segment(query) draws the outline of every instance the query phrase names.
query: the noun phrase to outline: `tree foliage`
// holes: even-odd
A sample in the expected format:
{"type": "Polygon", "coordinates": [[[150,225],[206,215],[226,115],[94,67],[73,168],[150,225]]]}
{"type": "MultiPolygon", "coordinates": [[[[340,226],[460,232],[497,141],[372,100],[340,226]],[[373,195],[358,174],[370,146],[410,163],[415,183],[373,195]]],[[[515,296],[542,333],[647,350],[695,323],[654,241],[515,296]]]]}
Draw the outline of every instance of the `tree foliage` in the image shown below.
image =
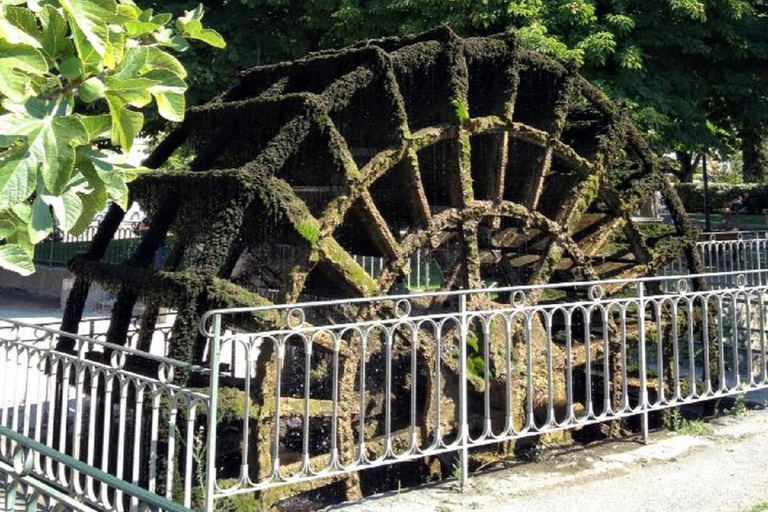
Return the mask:
{"type": "MultiPolygon", "coordinates": [[[[738,146],[738,136],[746,129],[762,131],[768,114],[767,90],[768,22],[763,1],[731,0],[442,0],[308,0],[302,3],[289,0],[242,0],[236,5],[216,0],[204,0],[210,11],[210,23],[224,34],[231,46],[214,68],[206,65],[210,55],[196,54],[188,65],[195,71],[195,102],[205,99],[230,80],[235,69],[297,57],[309,51],[348,44],[361,39],[415,33],[446,23],[463,36],[490,34],[515,30],[521,43],[555,57],[577,63],[585,76],[597,81],[616,98],[624,98],[635,120],[660,152],[697,153],[709,147],[728,152],[738,146]]],[[[177,11],[188,6],[183,3],[158,2],[163,8],[177,11]]]]}
{"type": "Polygon", "coordinates": [[[109,200],[125,206],[128,193],[127,184],[140,170],[126,164],[123,151],[129,151],[145,122],[142,110],[154,103],[161,117],[172,122],[184,119],[187,71],[168,50],[185,51],[191,38],[221,49],[226,43],[216,31],[202,27],[203,5],[184,13],[171,24],[172,14],[155,14],[152,9],[142,9],[129,0],[1,0],[0,11],[0,267],[26,274],[33,272],[34,245],[50,235],[55,226],[65,232],[80,234],[109,200]]]}

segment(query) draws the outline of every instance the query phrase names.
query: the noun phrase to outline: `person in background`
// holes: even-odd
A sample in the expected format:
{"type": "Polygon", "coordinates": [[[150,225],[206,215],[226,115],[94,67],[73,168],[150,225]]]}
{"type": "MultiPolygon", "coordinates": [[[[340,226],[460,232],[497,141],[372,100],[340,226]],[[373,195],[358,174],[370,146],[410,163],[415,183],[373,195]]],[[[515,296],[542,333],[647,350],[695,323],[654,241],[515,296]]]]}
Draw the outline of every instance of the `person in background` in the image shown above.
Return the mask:
{"type": "Polygon", "coordinates": [[[730,209],[732,213],[736,214],[741,212],[743,205],[741,193],[731,200],[730,209]]]}

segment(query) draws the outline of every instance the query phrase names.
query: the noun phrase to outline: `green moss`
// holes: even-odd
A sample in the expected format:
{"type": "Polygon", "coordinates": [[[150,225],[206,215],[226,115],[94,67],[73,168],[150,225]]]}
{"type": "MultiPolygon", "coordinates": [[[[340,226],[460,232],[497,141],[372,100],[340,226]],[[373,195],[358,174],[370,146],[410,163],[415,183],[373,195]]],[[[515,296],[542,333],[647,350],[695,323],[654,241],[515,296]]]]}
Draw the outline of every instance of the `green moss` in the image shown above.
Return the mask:
{"type": "Polygon", "coordinates": [[[316,245],[320,237],[320,230],[319,225],[315,222],[305,221],[301,222],[296,226],[297,230],[301,237],[308,241],[312,246],[316,245]]]}
{"type": "Polygon", "coordinates": [[[460,125],[465,121],[469,120],[470,116],[469,112],[469,108],[466,102],[462,100],[458,99],[453,99],[451,102],[455,110],[456,117],[460,125]]]}
{"type": "MultiPolygon", "coordinates": [[[[218,422],[235,422],[242,421],[245,417],[246,396],[242,390],[230,387],[221,387],[218,394],[217,415],[218,422]]],[[[257,408],[252,398],[249,398],[250,402],[249,417],[253,420],[258,420],[257,408]]],[[[209,388],[193,388],[193,390],[204,394],[208,394],[209,388]]]]}
{"type": "Polygon", "coordinates": [[[377,284],[367,272],[334,240],[330,238],[322,238],[317,245],[318,249],[325,259],[341,272],[346,280],[365,295],[368,296],[375,294],[378,289],[377,284]]]}

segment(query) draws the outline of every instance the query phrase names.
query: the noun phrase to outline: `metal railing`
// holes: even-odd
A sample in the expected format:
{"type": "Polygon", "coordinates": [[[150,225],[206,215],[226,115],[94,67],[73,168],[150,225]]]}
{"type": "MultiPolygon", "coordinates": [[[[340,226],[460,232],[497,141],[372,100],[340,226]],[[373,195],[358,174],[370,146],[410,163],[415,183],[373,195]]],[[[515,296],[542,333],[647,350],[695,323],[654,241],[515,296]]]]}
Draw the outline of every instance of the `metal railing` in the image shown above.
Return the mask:
{"type": "MultiPolygon", "coordinates": [[[[173,330],[173,325],[176,315],[175,311],[169,311],[159,315],[158,320],[153,329],[153,333],[148,353],[162,356],[166,354],[173,330]]],[[[112,318],[108,316],[95,316],[82,319],[79,324],[78,335],[104,342],[107,340],[107,334],[112,318]]],[[[128,327],[125,347],[137,350],[140,336],[141,318],[136,316],[131,319],[128,327]]],[[[39,328],[58,329],[61,324],[60,320],[36,323],[34,325],[39,328]]],[[[0,322],[0,337],[6,332],[14,329],[11,324],[0,322]]]]}
{"type": "MultiPolygon", "coordinates": [[[[360,470],[456,452],[462,479],[466,479],[470,452],[490,445],[640,415],[644,434],[652,411],[768,387],[766,336],[768,332],[768,237],[749,236],[701,241],[698,248],[707,270],[729,270],[702,274],[711,290],[694,290],[695,276],[684,275],[684,266],[669,266],[669,275],[637,280],[614,280],[448,292],[422,292],[407,295],[210,311],[205,316],[200,330],[208,340],[206,369],[164,357],[172,329],[167,321],[156,331],[149,353],[136,350],[139,325],[132,322],[125,348],[104,342],[109,318],[84,320],[76,337],[57,330],[55,324],[40,325],[0,319],[0,373],[8,383],[0,388],[0,427],[32,440],[30,473],[13,472],[18,442],[12,436],[0,437],[0,482],[5,482],[6,496],[28,497],[27,503],[78,503],[76,510],[135,510],[144,499],[120,481],[178,503],[212,512],[219,500],[244,493],[349,474],[360,470]],[[251,332],[237,327],[246,312],[281,326],[251,332]],[[203,390],[174,385],[174,375],[194,374],[203,390]],[[62,337],[76,340],[71,354],[56,349],[62,337]],[[114,478],[79,469],[79,464],[114,478]]],[[[414,256],[412,290],[431,288],[431,261],[414,256]]],[[[372,258],[363,262],[376,273],[383,264],[372,258]]]]}
{"type": "Polygon", "coordinates": [[[751,230],[747,231],[737,230],[731,231],[716,231],[708,232],[704,231],[700,233],[699,241],[708,241],[725,240],[742,239],[746,240],[758,238],[768,238],[768,230],[751,230]]]}
{"type": "MultiPolygon", "coordinates": [[[[66,333],[53,328],[4,318],[0,323],[0,373],[4,381],[0,391],[0,425],[34,441],[30,477],[65,491],[72,498],[100,510],[114,511],[135,510],[138,495],[113,484],[123,480],[189,508],[193,502],[193,490],[201,486],[200,473],[204,447],[201,430],[209,412],[210,401],[205,392],[180,386],[173,381],[181,374],[207,379],[207,369],[165,357],[112,344],[90,337],[66,333]],[[66,352],[57,349],[63,340],[74,340],[74,350],[66,352]],[[83,470],[86,465],[112,476],[113,481],[83,470]],[[57,453],[52,455],[39,446],[44,445],[57,453]],[[75,466],[66,456],[80,462],[75,466]]],[[[0,444],[0,459],[12,460],[18,439],[9,435],[0,444]]]]}
{"type": "Polygon", "coordinates": [[[86,512],[94,512],[94,508],[73,496],[65,489],[57,488],[34,476],[33,471],[37,460],[44,457],[64,466],[67,472],[73,475],[82,475],[97,482],[103,487],[107,487],[128,497],[136,510],[146,510],[176,512],[191,512],[191,509],[170,501],[144,489],[115,477],[81,461],[53,449],[4,426],[0,426],[0,442],[9,443],[13,446],[12,456],[0,455],[0,490],[2,494],[4,510],[11,512],[18,510],[38,510],[54,512],[74,510],[86,512]]]}
{"type": "MultiPolygon", "coordinates": [[[[710,279],[710,285],[717,288],[722,287],[729,287],[733,285],[732,277],[739,272],[762,270],[768,270],[768,232],[739,232],[735,233],[709,233],[704,240],[697,241],[696,247],[706,272],[713,275],[710,279]]],[[[679,276],[688,274],[687,262],[683,257],[664,267],[660,274],[666,276],[679,276]]],[[[750,272],[745,275],[750,284],[761,284],[766,278],[765,272],[750,272]]]]}
{"type": "MultiPolygon", "coordinates": [[[[208,429],[208,510],[213,510],[215,499],[458,451],[462,478],[466,480],[469,449],[639,415],[646,436],[649,412],[767,387],[766,338],[768,327],[768,286],[749,271],[736,274],[617,280],[410,295],[209,311],[200,327],[211,345],[212,368],[217,368],[220,354],[236,346],[246,364],[240,384],[230,381],[228,386],[241,386],[241,397],[263,396],[260,408],[270,413],[255,438],[252,399],[242,399],[238,449],[225,452],[231,473],[221,474],[219,421],[211,414],[208,429]],[[237,332],[224,329],[245,313],[272,319],[281,317],[283,327],[259,332],[237,332]],[[694,277],[712,281],[725,277],[734,286],[704,291],[694,291],[694,277]],[[546,291],[564,294],[560,303],[537,304],[536,298],[546,291]],[[623,291],[608,298],[605,291],[622,287],[623,291]]],[[[220,372],[212,372],[210,395],[214,412],[220,389],[220,372]]]]}

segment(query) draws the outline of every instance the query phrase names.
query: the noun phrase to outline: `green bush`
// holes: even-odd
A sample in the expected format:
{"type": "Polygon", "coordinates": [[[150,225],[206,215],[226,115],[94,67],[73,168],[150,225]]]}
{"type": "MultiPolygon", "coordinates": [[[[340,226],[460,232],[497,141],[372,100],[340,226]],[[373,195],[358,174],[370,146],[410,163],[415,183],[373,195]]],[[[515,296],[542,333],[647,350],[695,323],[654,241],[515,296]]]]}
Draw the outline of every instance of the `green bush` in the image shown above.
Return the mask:
{"type": "MultiPolygon", "coordinates": [[[[736,184],[714,183],[709,185],[710,205],[710,213],[718,213],[725,204],[729,205],[734,198],[743,193],[749,194],[754,213],[762,213],[762,209],[768,208],[768,185],[760,184],[736,184]]],[[[677,186],[678,193],[686,210],[691,213],[704,213],[704,196],[703,185],[699,183],[684,183],[677,186]]]]}

